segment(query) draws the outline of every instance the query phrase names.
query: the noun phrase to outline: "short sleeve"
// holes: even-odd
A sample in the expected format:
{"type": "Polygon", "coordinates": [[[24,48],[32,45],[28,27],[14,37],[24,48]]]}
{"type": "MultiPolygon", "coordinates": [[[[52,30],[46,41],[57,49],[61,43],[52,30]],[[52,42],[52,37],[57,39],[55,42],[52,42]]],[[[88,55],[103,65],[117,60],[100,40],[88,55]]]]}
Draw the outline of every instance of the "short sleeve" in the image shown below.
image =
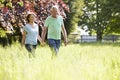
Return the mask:
{"type": "Polygon", "coordinates": [[[49,22],[49,18],[48,17],[45,21],[44,26],[47,27],[48,27],[49,22]]]}
{"type": "Polygon", "coordinates": [[[23,31],[26,31],[27,33],[27,24],[23,27],[23,31]]]}
{"type": "Polygon", "coordinates": [[[60,15],[61,20],[61,24],[64,25],[63,17],[61,16],[60,15]]]}

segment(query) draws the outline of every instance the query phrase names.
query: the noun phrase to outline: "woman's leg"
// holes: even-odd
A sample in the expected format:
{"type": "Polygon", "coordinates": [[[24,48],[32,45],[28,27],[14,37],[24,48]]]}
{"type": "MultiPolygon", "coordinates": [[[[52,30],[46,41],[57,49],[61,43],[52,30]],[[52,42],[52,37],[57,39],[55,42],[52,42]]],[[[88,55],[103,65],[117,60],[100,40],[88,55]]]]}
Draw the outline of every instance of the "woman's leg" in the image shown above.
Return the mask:
{"type": "Polygon", "coordinates": [[[29,56],[31,56],[31,53],[33,57],[35,57],[35,53],[36,45],[26,44],[25,45],[25,46],[28,52],[29,52],[29,56]]]}

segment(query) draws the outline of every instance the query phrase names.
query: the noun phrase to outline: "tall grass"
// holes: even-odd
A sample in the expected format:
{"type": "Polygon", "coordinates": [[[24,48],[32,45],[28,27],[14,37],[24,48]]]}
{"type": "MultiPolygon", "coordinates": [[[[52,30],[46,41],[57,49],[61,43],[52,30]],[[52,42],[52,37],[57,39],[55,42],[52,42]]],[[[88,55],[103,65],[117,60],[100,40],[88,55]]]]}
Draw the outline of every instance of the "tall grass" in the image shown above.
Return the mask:
{"type": "Polygon", "coordinates": [[[120,80],[120,48],[119,44],[104,44],[96,43],[98,44],[93,43],[95,44],[71,44],[66,47],[65,46],[61,46],[58,56],[52,59],[51,58],[51,52],[48,46],[43,47],[39,46],[37,46],[36,53],[36,57],[34,58],[30,58],[29,59],[28,54],[25,48],[21,48],[19,44],[13,45],[10,47],[8,47],[4,48],[0,47],[0,80],[120,80]]]}

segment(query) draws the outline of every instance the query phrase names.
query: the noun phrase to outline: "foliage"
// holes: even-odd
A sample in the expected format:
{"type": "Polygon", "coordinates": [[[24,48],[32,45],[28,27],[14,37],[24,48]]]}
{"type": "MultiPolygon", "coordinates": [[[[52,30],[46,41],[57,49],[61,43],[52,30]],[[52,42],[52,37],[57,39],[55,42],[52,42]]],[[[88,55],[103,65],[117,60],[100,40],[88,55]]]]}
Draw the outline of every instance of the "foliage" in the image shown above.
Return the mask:
{"type": "MultiPolygon", "coordinates": [[[[84,5],[84,4],[83,0],[56,0],[58,3],[62,11],[59,11],[64,14],[64,10],[67,16],[68,17],[63,20],[65,20],[64,24],[65,22],[65,25],[68,35],[73,31],[75,30],[78,25],[78,23],[80,20],[79,15],[80,17],[83,13],[82,9],[84,5]],[[69,12],[68,10],[68,6],[70,10],[69,12]]],[[[48,13],[50,13],[49,9],[46,9],[45,11],[45,7],[46,6],[46,7],[49,7],[50,6],[49,3],[53,0],[48,0],[46,1],[48,2],[41,1],[42,4],[44,2],[44,4],[45,6],[39,5],[41,7],[35,6],[35,13],[36,11],[39,15],[40,21],[39,20],[40,23],[40,27],[42,25],[43,26],[45,18],[49,15],[51,15],[48,13]],[[49,5],[47,6],[46,5],[49,5]]],[[[21,10],[16,11],[18,12],[21,10]]],[[[52,1],[54,2],[56,1],[52,1]]],[[[57,3],[53,3],[55,4],[57,3]]]]}
{"type": "Polygon", "coordinates": [[[67,30],[68,35],[69,34],[75,30],[78,25],[78,23],[80,20],[79,15],[80,17],[83,13],[82,8],[84,7],[84,3],[83,0],[63,0],[69,5],[70,9],[70,12],[66,12],[67,18],[65,21],[65,25],[67,30]]]}
{"type": "Polygon", "coordinates": [[[0,0],[0,2],[4,2],[6,0],[0,0]]]}
{"type": "Polygon", "coordinates": [[[107,33],[119,33],[120,35],[120,16],[116,16],[112,17],[112,19],[110,20],[110,24],[108,24],[108,28],[107,31],[108,29],[107,33]]]}
{"type": "Polygon", "coordinates": [[[84,0],[86,6],[85,7],[83,10],[84,10],[84,13],[82,17],[81,18],[81,22],[78,24],[81,25],[83,26],[81,27],[88,26],[88,32],[89,30],[91,35],[93,31],[95,31],[97,35],[97,39],[101,41],[102,39],[102,37],[104,34],[108,34],[110,32],[115,32],[119,33],[119,31],[114,30],[116,29],[115,26],[120,30],[120,28],[118,24],[120,24],[119,20],[116,18],[120,17],[118,16],[120,13],[119,9],[120,5],[119,6],[120,2],[120,1],[116,0],[112,1],[112,0],[107,1],[109,0],[84,0]]]}
{"type": "Polygon", "coordinates": [[[0,37],[5,37],[6,35],[5,31],[0,27],[0,37]]]}
{"type": "Polygon", "coordinates": [[[120,6],[119,3],[120,5],[120,1],[116,0],[112,1],[113,0],[109,0],[108,4],[106,5],[111,7],[109,7],[109,11],[111,11],[111,16],[109,22],[108,26],[107,24],[108,28],[108,33],[119,33],[120,35],[120,8],[119,10],[120,6]]]}

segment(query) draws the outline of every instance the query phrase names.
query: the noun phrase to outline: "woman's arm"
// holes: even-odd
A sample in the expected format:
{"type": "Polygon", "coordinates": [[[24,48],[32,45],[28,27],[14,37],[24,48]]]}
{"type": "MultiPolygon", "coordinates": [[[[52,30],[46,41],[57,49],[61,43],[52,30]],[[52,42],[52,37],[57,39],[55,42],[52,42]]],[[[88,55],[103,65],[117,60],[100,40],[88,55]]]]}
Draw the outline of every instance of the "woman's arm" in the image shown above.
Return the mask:
{"type": "Polygon", "coordinates": [[[39,34],[38,33],[38,37],[37,37],[40,43],[42,44],[42,40],[39,34]]]}
{"type": "Polygon", "coordinates": [[[25,43],[26,33],[27,32],[23,31],[22,38],[21,46],[23,46],[25,43]]]}

